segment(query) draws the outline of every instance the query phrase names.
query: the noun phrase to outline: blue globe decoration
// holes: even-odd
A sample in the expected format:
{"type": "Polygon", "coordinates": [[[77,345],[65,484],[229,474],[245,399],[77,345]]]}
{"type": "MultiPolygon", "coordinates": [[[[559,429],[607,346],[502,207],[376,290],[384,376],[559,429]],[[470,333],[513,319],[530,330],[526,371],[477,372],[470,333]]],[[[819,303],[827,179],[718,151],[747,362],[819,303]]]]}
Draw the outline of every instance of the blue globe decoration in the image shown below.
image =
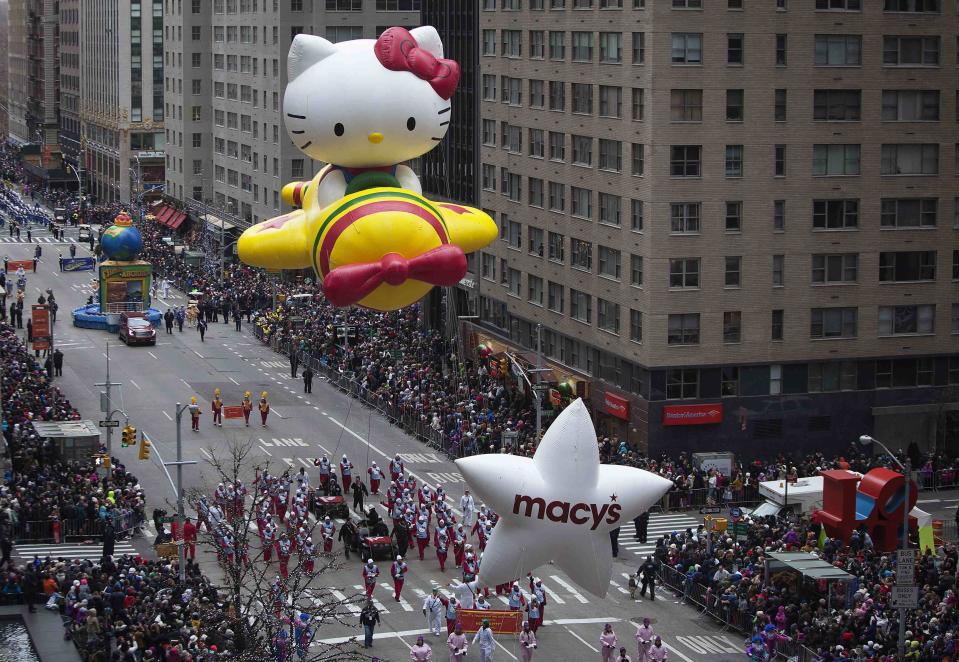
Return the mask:
{"type": "Polygon", "coordinates": [[[131,217],[122,212],[115,218],[114,225],[103,232],[100,242],[103,251],[109,259],[119,261],[134,261],[143,248],[143,240],[140,231],[132,225],[131,217]]]}

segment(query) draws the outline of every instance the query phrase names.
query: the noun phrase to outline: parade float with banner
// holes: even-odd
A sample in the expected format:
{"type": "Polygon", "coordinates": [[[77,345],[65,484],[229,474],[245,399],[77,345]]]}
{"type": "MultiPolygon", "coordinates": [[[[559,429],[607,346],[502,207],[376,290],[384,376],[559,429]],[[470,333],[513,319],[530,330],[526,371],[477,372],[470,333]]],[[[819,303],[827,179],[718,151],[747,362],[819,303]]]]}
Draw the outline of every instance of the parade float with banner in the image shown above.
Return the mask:
{"type": "Polygon", "coordinates": [[[116,333],[122,313],[139,312],[155,326],[159,323],[162,315],[159,310],[151,307],[152,265],[138,258],[143,246],[142,236],[127,213],[122,212],[114,219],[114,224],[103,232],[100,244],[105,259],[98,266],[97,292],[93,303],[73,310],[73,324],[78,327],[101,329],[116,333]]]}

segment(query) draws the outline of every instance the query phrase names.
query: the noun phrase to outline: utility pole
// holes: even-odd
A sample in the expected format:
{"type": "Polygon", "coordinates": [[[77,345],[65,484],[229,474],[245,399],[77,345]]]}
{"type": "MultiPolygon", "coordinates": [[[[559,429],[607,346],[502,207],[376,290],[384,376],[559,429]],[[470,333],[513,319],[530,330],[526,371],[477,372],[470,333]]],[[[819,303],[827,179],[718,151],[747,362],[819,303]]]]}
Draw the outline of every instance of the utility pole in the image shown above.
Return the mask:
{"type": "MultiPolygon", "coordinates": [[[[115,410],[112,405],[112,386],[121,386],[121,383],[112,383],[110,377],[109,341],[106,341],[106,347],[105,351],[106,361],[106,375],[105,382],[101,383],[96,383],[93,385],[105,387],[105,391],[101,392],[101,411],[108,414],[107,421],[112,420],[112,416],[115,410]]],[[[106,427],[106,442],[107,452],[112,458],[112,427],[106,427]]]]}
{"type": "MultiPolygon", "coordinates": [[[[177,501],[177,513],[176,517],[177,529],[183,535],[184,515],[183,474],[183,465],[198,463],[194,461],[183,461],[182,456],[182,445],[181,424],[183,412],[189,407],[178,402],[175,404],[176,440],[176,462],[164,462],[164,467],[171,465],[176,466],[176,485],[175,490],[177,501]]],[[[179,580],[182,584],[185,580],[185,538],[178,543],[178,564],[179,580]]]]}

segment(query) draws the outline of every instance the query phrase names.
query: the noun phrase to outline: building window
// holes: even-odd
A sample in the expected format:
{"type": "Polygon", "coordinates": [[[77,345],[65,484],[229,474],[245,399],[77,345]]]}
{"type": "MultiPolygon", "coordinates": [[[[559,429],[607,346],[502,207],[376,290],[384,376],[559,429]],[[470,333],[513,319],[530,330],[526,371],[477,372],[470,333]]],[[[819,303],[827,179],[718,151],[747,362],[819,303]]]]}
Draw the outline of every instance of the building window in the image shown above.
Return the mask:
{"type": "Polygon", "coordinates": [[[482,188],[485,190],[492,191],[496,191],[496,183],[495,166],[483,163],[481,168],[482,176],[482,188]]]}
{"type": "Polygon", "coordinates": [[[645,64],[645,32],[632,32],[632,64],[636,65],[645,64]]]}
{"type": "Polygon", "coordinates": [[[923,121],[940,121],[940,90],[882,90],[882,121],[916,122],[923,121]]]}
{"type": "Polygon", "coordinates": [[[530,206],[541,208],[544,206],[544,183],[542,179],[530,177],[528,180],[528,187],[529,191],[528,198],[530,206]]]}
{"type": "Polygon", "coordinates": [[[631,199],[631,224],[630,229],[635,232],[642,232],[644,229],[644,202],[641,200],[631,199]]]}
{"type": "Polygon", "coordinates": [[[572,151],[572,161],[573,165],[592,166],[592,147],[593,141],[592,137],[587,136],[571,135],[572,151]]]}
{"type": "Polygon", "coordinates": [[[772,283],[774,287],[784,287],[785,255],[781,254],[774,254],[772,257],[772,283]]]}
{"type": "Polygon", "coordinates": [[[814,121],[861,121],[861,90],[828,89],[830,90],[814,90],[814,121]]]}
{"type": "Polygon", "coordinates": [[[619,280],[621,276],[621,252],[616,249],[600,245],[598,248],[598,271],[599,275],[619,280]]]}
{"type": "Polygon", "coordinates": [[[858,227],[858,200],[842,199],[838,200],[813,200],[813,229],[831,230],[854,229],[858,227]]]}
{"type": "Polygon", "coordinates": [[[927,251],[879,252],[879,282],[901,282],[934,281],[936,277],[936,269],[937,251],[927,251]]]}
{"type": "Polygon", "coordinates": [[[786,217],[786,200],[774,200],[774,211],[773,215],[774,227],[774,232],[781,232],[785,231],[786,217]]]}
{"type": "Polygon", "coordinates": [[[644,176],[645,156],[645,148],[644,144],[632,143],[631,148],[631,174],[634,176],[644,176]]]}
{"type": "Polygon", "coordinates": [[[673,368],[667,370],[666,379],[666,395],[667,399],[694,399],[699,397],[699,370],[694,368],[673,368]]]}
{"type": "Polygon", "coordinates": [[[808,364],[808,391],[813,393],[820,392],[828,392],[844,390],[855,390],[858,386],[857,367],[855,361],[843,361],[839,362],[816,362],[808,364]]]}
{"type": "Polygon", "coordinates": [[[879,306],[878,335],[880,336],[919,334],[933,334],[935,330],[935,304],[925,305],[879,306]]]}
{"type": "Polygon", "coordinates": [[[496,125],[495,120],[489,119],[482,119],[482,143],[487,146],[496,147],[497,143],[496,125]]]}
{"type": "Polygon", "coordinates": [[[620,305],[598,297],[597,302],[598,315],[597,318],[597,326],[602,330],[615,334],[619,334],[620,320],[620,305]]]}
{"type": "Polygon", "coordinates": [[[572,97],[572,112],[580,114],[592,114],[593,110],[593,85],[586,83],[573,83],[571,87],[572,97]]]}
{"type": "Polygon", "coordinates": [[[672,33],[672,44],[671,53],[672,63],[677,64],[702,64],[702,33],[672,33]]]}
{"type": "Polygon", "coordinates": [[[854,307],[835,307],[831,308],[811,308],[810,337],[814,339],[856,338],[857,334],[857,317],[858,309],[854,307]]]}
{"type": "Polygon", "coordinates": [[[519,297],[521,293],[522,272],[513,268],[507,268],[507,281],[506,285],[508,293],[513,296],[519,297]]]}
{"type": "Polygon", "coordinates": [[[902,66],[906,67],[919,66],[938,66],[940,62],[940,36],[883,36],[883,65],[888,66],[902,66]]]}
{"type": "Polygon", "coordinates": [[[743,161],[743,155],[744,149],[742,145],[727,145],[725,149],[725,173],[726,177],[742,177],[744,168],[743,161]]]}
{"type": "Polygon", "coordinates": [[[740,311],[728,311],[723,313],[723,343],[740,343],[742,340],[742,315],[740,311]]]}
{"type": "Polygon", "coordinates": [[[821,34],[816,34],[815,39],[814,62],[816,66],[861,66],[862,40],[861,35],[821,34]]]}
{"type": "Polygon", "coordinates": [[[619,32],[599,32],[600,56],[600,62],[605,63],[621,63],[622,59],[622,34],[619,32]]]}
{"type": "Polygon", "coordinates": [[[721,370],[721,397],[734,397],[739,395],[739,388],[740,374],[739,367],[735,366],[724,366],[721,370]]]}
{"type": "Polygon", "coordinates": [[[630,323],[629,338],[631,342],[641,343],[643,339],[643,328],[642,312],[634,309],[630,309],[630,323]]]}
{"type": "Polygon", "coordinates": [[[734,65],[742,65],[744,62],[744,35],[741,33],[727,33],[727,64],[734,65]]]}
{"type": "Polygon", "coordinates": [[[787,145],[778,144],[774,146],[774,176],[779,177],[784,177],[786,174],[786,157],[787,145]]]}
{"type": "Polygon", "coordinates": [[[565,183],[550,182],[549,187],[549,209],[552,211],[561,212],[565,212],[565,183]]]}
{"type": "Polygon", "coordinates": [[[700,281],[700,258],[674,258],[669,260],[670,273],[669,274],[669,288],[698,288],[700,281]]]}
{"type": "Polygon", "coordinates": [[[563,61],[565,58],[565,31],[549,31],[549,59],[556,61],[563,61]]]}
{"type": "Polygon", "coordinates": [[[678,122],[702,122],[703,92],[699,89],[675,89],[671,91],[671,121],[678,122]]]}
{"type": "Polygon", "coordinates": [[[774,121],[779,122],[785,122],[787,119],[787,102],[788,94],[786,89],[775,89],[774,96],[774,121]]]}
{"type": "Polygon", "coordinates": [[[670,149],[670,175],[674,177],[697,177],[701,176],[701,161],[702,145],[673,145],[670,149]]]}
{"type": "Polygon", "coordinates": [[[522,30],[502,30],[501,35],[502,57],[511,58],[520,58],[522,55],[522,30]]]}
{"type": "Polygon", "coordinates": [[[644,263],[643,256],[635,255],[630,255],[630,285],[637,287],[643,287],[643,279],[644,263]]]}
{"type": "Polygon", "coordinates": [[[642,88],[632,88],[632,94],[631,98],[632,102],[632,111],[631,116],[633,121],[645,121],[645,90],[642,88]]]}
{"type": "Polygon", "coordinates": [[[851,176],[860,174],[860,144],[814,144],[813,149],[813,176],[851,176]]]}
{"type": "Polygon", "coordinates": [[[565,240],[564,235],[553,232],[548,232],[548,260],[562,263],[565,259],[565,240]]]}
{"type": "Polygon", "coordinates": [[[941,0],[885,0],[884,5],[884,11],[895,12],[926,13],[941,13],[941,0]]]}
{"type": "Polygon", "coordinates": [[[592,220],[592,211],[591,204],[592,192],[588,189],[573,186],[571,189],[571,212],[572,216],[588,220],[592,220]]]}
{"type": "Polygon", "coordinates": [[[622,144],[619,140],[603,139],[599,139],[599,168],[605,170],[616,172],[621,171],[622,165],[622,144]]]}
{"type": "Polygon", "coordinates": [[[816,10],[847,11],[861,11],[861,6],[862,0],[816,0],[816,10]]]}
{"type": "Polygon", "coordinates": [[[744,121],[744,90],[740,89],[728,89],[726,92],[726,110],[725,117],[727,122],[740,122],[744,121]]]}
{"type": "Polygon", "coordinates": [[[543,305],[543,281],[540,277],[529,274],[527,278],[527,300],[534,305],[541,306],[543,305]]]}
{"type": "Polygon", "coordinates": [[[742,228],[743,202],[739,201],[733,202],[726,202],[725,227],[725,232],[741,232],[742,228]]]}
{"type": "Polygon", "coordinates": [[[481,253],[481,277],[487,280],[494,281],[496,280],[496,256],[486,253],[481,253]]]}
{"type": "Polygon", "coordinates": [[[685,202],[683,203],[671,203],[671,233],[676,234],[698,234],[700,230],[701,208],[701,203],[697,202],[685,202]]]}
{"type": "Polygon", "coordinates": [[[565,289],[562,284],[551,282],[548,283],[548,292],[547,305],[549,310],[560,313],[564,313],[564,293],[565,289]]]}
{"type": "Polygon", "coordinates": [[[593,32],[572,31],[572,58],[573,62],[591,62],[593,59],[593,32]]]}
{"type": "Polygon", "coordinates": [[[482,32],[482,54],[485,56],[494,56],[496,53],[496,30],[484,29],[482,32]]]}
{"type": "Polygon", "coordinates": [[[959,280],[959,250],[954,250],[952,256],[952,280],[956,281],[959,280]]]}
{"type": "Polygon", "coordinates": [[[741,286],[742,264],[742,260],[741,256],[726,256],[724,260],[725,267],[724,270],[724,286],[728,288],[737,288],[741,286]]]}
{"type": "Polygon", "coordinates": [[[590,294],[570,288],[570,317],[575,320],[589,324],[591,323],[592,311],[591,307],[592,303],[592,298],[590,294]]]}
{"type": "Polygon", "coordinates": [[[939,145],[934,143],[925,144],[882,144],[881,169],[881,175],[936,175],[939,171],[939,145]]]}
{"type": "Polygon", "coordinates": [[[541,30],[531,30],[529,33],[530,44],[529,49],[529,57],[532,59],[545,59],[545,33],[541,30]]]}
{"type": "Polygon", "coordinates": [[[565,82],[559,81],[549,81],[549,109],[555,111],[565,111],[565,82]]]}
{"type": "Polygon", "coordinates": [[[543,80],[535,79],[529,79],[529,104],[531,108],[545,108],[545,83],[543,80]]]}
{"type": "Polygon", "coordinates": [[[812,254],[811,271],[811,283],[816,284],[829,284],[856,283],[858,279],[858,253],[847,253],[845,254],[812,254]]]}
{"type": "Polygon", "coordinates": [[[667,325],[668,329],[668,345],[695,345],[700,343],[700,313],[688,313],[686,314],[672,314],[668,315],[667,325]]]}
{"type": "Polygon", "coordinates": [[[599,192],[599,209],[600,213],[599,222],[606,225],[619,226],[621,222],[621,197],[614,194],[599,192]]]}
{"type": "Polygon", "coordinates": [[[591,271],[592,263],[592,242],[578,239],[572,238],[570,242],[571,254],[571,265],[573,268],[585,271],[591,271]]]}
{"type": "Polygon", "coordinates": [[[951,308],[952,310],[952,314],[951,333],[955,335],[955,334],[959,334],[959,303],[954,303],[951,308]]]}
{"type": "Polygon", "coordinates": [[[786,66],[787,62],[787,48],[788,38],[786,34],[776,34],[775,61],[776,66],[786,66]]]}
{"type": "Polygon", "coordinates": [[[773,309],[771,312],[771,340],[776,341],[783,341],[784,325],[784,309],[773,309]]]}
{"type": "Polygon", "coordinates": [[[622,117],[622,88],[617,86],[613,86],[599,85],[599,112],[600,116],[614,118],[618,118],[622,117]]]}

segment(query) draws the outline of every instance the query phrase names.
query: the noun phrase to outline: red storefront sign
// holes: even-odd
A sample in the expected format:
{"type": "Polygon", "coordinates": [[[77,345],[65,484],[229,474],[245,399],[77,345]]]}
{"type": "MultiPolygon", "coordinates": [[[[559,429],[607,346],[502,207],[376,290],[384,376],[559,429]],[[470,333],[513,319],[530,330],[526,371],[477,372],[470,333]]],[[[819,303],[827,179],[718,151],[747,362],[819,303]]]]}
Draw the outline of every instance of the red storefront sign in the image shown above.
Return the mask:
{"type": "Polygon", "coordinates": [[[492,631],[496,634],[518,634],[521,630],[522,612],[516,611],[484,610],[473,610],[461,609],[457,611],[458,619],[462,626],[463,631],[467,633],[474,633],[479,630],[484,619],[489,619],[492,631]]]}
{"type": "Polygon", "coordinates": [[[723,406],[720,402],[715,404],[679,405],[671,405],[663,407],[663,426],[687,425],[700,425],[721,423],[723,419],[723,406]]]}
{"type": "Polygon", "coordinates": [[[629,400],[621,396],[616,395],[607,391],[604,394],[604,400],[603,402],[606,413],[623,420],[629,420],[629,400]]]}
{"type": "Polygon", "coordinates": [[[238,406],[223,406],[223,414],[224,418],[229,419],[236,419],[243,418],[243,409],[242,405],[238,406]]]}

